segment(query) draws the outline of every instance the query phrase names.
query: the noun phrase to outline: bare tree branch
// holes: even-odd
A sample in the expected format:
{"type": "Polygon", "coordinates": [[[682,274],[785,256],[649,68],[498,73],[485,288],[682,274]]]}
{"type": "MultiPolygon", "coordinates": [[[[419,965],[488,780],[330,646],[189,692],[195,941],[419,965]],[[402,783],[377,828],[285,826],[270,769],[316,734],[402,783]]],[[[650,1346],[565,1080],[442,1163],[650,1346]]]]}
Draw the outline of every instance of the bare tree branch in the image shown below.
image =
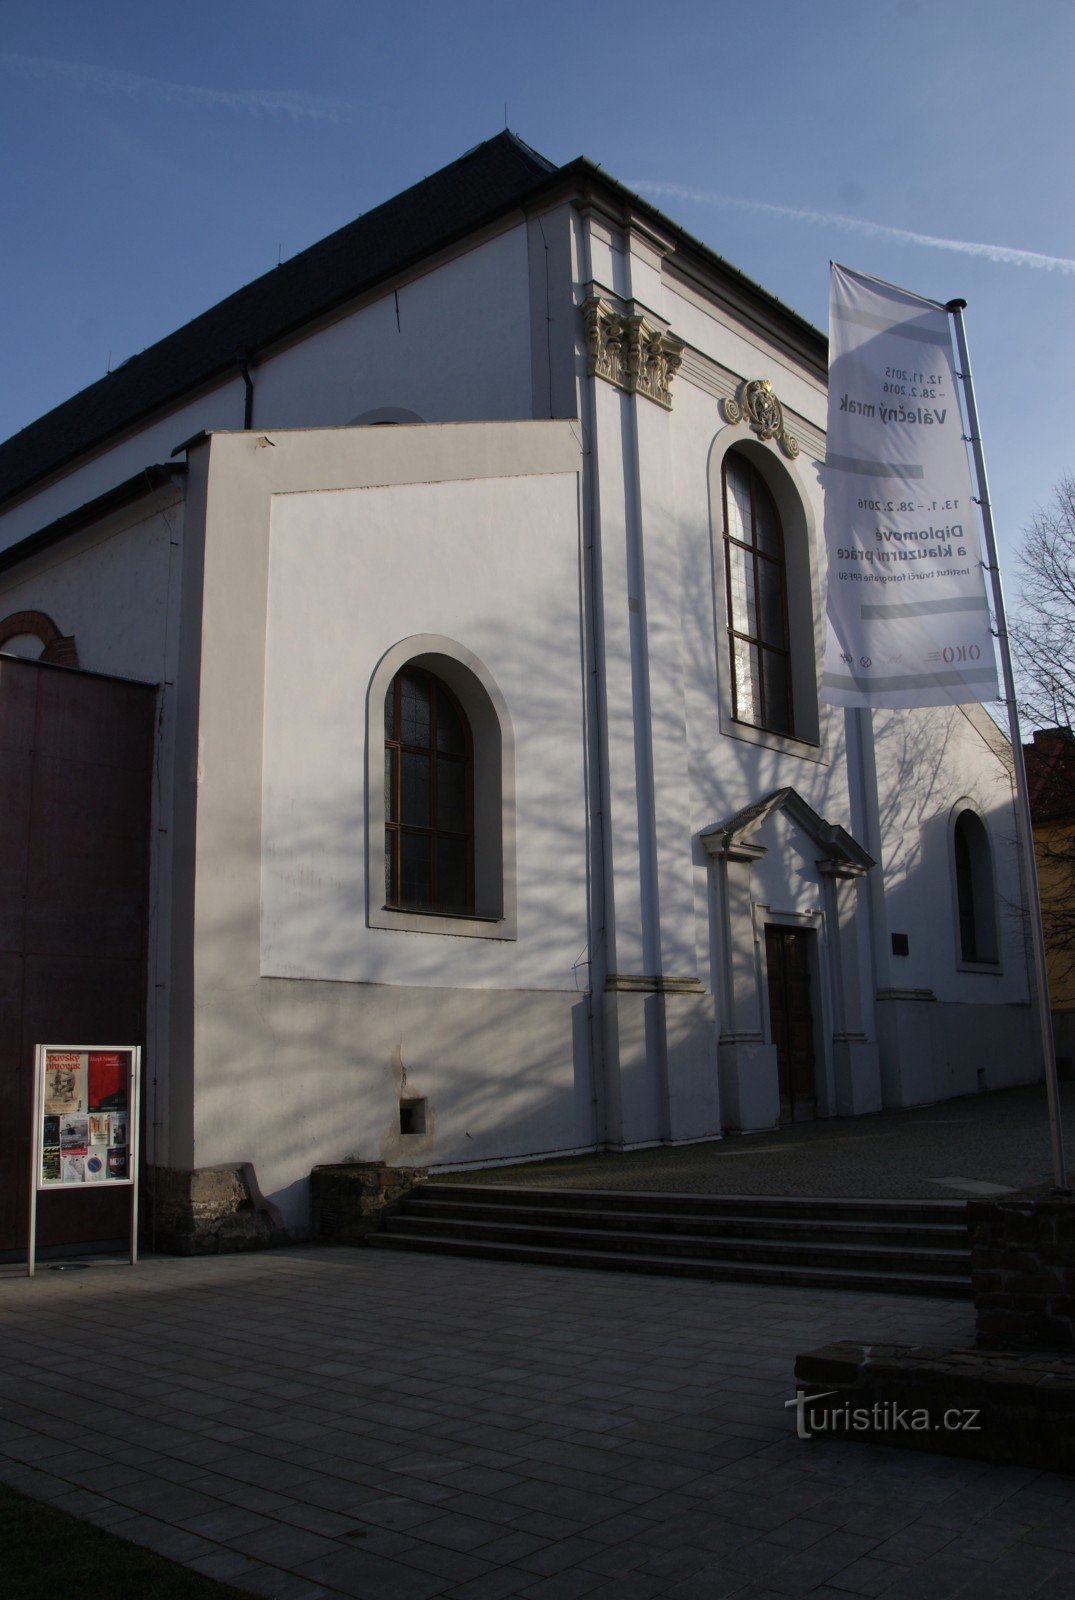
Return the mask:
{"type": "Polygon", "coordinates": [[[1035,827],[1035,844],[1042,887],[1042,914],[1054,975],[1075,973],[1075,641],[1075,474],[1062,476],[1048,504],[1036,513],[1027,529],[1019,559],[1020,605],[1010,634],[1019,683],[1020,711],[1026,725],[1040,730],[1026,755],[1035,827]]]}

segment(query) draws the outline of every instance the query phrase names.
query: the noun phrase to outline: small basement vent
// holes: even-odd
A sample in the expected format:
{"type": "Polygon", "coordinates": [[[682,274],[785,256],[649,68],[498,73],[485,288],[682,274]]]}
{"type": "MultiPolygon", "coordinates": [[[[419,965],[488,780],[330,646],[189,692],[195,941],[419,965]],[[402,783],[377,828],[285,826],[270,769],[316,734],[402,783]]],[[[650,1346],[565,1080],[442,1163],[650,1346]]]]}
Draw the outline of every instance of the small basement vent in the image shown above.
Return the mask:
{"type": "Polygon", "coordinates": [[[426,1102],[424,1098],[400,1100],[400,1135],[420,1135],[426,1133],[426,1102]]]}

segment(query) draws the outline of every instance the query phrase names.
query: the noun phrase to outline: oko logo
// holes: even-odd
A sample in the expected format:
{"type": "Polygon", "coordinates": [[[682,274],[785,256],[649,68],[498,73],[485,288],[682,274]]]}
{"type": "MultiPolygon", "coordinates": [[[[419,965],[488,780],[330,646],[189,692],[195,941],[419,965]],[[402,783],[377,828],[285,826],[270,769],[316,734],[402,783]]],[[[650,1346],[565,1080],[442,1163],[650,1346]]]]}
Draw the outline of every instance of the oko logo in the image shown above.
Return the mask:
{"type": "Polygon", "coordinates": [[[981,648],[976,644],[968,645],[946,646],[941,653],[943,661],[949,665],[972,661],[978,661],[981,657],[981,648]]]}

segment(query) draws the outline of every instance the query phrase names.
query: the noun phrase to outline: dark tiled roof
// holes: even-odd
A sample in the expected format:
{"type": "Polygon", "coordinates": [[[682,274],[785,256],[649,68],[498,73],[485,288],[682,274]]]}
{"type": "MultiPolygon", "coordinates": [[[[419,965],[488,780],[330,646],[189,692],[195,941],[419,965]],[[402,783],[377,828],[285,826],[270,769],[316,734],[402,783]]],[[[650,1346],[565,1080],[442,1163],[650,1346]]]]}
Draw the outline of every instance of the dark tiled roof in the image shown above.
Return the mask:
{"type": "Polygon", "coordinates": [[[74,458],[201,385],[237,369],[236,351],[256,352],[502,215],[543,186],[558,169],[506,131],[256,280],[0,444],[0,502],[74,458]]]}
{"type": "Polygon", "coordinates": [[[243,288],[0,444],[0,503],[199,388],[239,372],[239,351],[253,356],[338,308],[561,183],[596,188],[616,205],[647,217],[675,239],[683,260],[718,278],[734,309],[770,329],[775,319],[799,354],[824,376],[825,338],[797,314],[583,157],[558,168],[507,130],[243,288]]]}

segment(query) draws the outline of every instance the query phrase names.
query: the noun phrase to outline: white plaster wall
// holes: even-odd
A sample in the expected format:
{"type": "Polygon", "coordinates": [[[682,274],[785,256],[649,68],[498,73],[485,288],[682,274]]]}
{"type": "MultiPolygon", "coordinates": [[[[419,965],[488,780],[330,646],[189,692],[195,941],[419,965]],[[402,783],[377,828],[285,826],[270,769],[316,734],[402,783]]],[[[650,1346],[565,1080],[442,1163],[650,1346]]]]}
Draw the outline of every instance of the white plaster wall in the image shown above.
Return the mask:
{"type": "MultiPolygon", "coordinates": [[[[259,429],[343,426],[370,409],[392,406],[411,410],[427,421],[526,418],[532,407],[528,274],[526,226],[521,222],[400,285],[398,329],[395,294],[387,292],[251,366],[254,389],[253,426],[259,429]]],[[[174,449],[197,432],[242,428],[245,390],[238,371],[206,392],[155,417],[0,513],[0,551],[131,477],[150,464],[168,461],[174,449]]]]}
{"type": "Polygon", "coordinates": [[[825,428],[827,404],[825,383],[798,364],[776,337],[769,339],[756,328],[747,329],[735,321],[729,312],[715,305],[705,303],[701,295],[666,277],[662,306],[655,308],[669,321],[676,336],[742,378],[769,377],[785,412],[803,417],[817,427],[825,428]]]}
{"type": "Polygon", "coordinates": [[[274,359],[251,369],[255,386],[254,421],[255,427],[329,427],[347,423],[371,409],[392,406],[413,411],[427,423],[529,417],[532,405],[527,232],[522,223],[382,296],[365,307],[281,351],[274,359]]]}
{"type": "Polygon", "coordinates": [[[51,617],[63,635],[75,635],[81,668],[153,683],[169,675],[166,638],[170,604],[177,600],[178,563],[174,555],[181,537],[183,510],[181,492],[169,489],[110,517],[0,576],[0,618],[21,609],[39,610],[51,617]]]}
{"type": "Polygon", "coordinates": [[[249,1160],[290,1227],[304,1225],[308,1173],[314,1164],[355,1155],[437,1164],[546,1153],[593,1144],[594,1117],[588,1006],[572,967],[586,947],[582,676],[579,648],[577,429],[567,423],[526,423],[274,433],[271,446],[248,434],[218,436],[194,454],[208,461],[198,754],[198,812],[194,952],[193,1165],[249,1160]],[[366,686],[383,649],[414,631],[454,634],[486,664],[509,704],[517,743],[518,940],[512,942],[415,934],[365,927],[363,787],[366,686]],[[409,1093],[428,1098],[430,1135],[400,1147],[398,1107],[404,1072],[409,1093]],[[284,952],[300,976],[264,975],[262,929],[270,949],[284,952]]]}
{"type": "MultiPolygon", "coordinates": [[[[262,871],[262,973],[267,975],[386,983],[568,989],[574,986],[573,964],[585,943],[585,798],[583,771],[581,624],[579,615],[577,482],[574,473],[282,495],[273,499],[267,636],[262,871]],[[366,692],[377,663],[388,648],[413,635],[434,632],[451,638],[478,656],[506,699],[515,734],[518,939],[501,941],[366,926],[366,692]]],[[[378,906],[383,903],[383,880],[369,886],[378,906]]]]}
{"type": "MultiPolygon", "coordinates": [[[[687,772],[675,761],[656,762],[659,856],[693,850],[693,924],[687,931],[668,868],[660,876],[661,942],[667,952],[693,936],[697,972],[707,982],[713,926],[708,862],[697,844],[698,830],[789,784],[827,821],[842,825],[878,856],[882,892],[861,891],[860,975],[866,1000],[865,1029],[873,1037],[872,983],[928,988],[942,1002],[930,1035],[932,1093],[937,1097],[975,1089],[959,1062],[961,1035],[990,1087],[1017,1079],[1019,1064],[1006,1069],[1001,1058],[1025,1032],[1026,964],[1021,928],[1010,909],[1020,900],[1009,778],[996,740],[982,735],[981,711],[875,715],[879,815],[863,802],[871,776],[859,766],[860,738],[847,743],[848,718],[823,706],[818,747],[754,739],[720,727],[720,686],[729,669],[720,600],[725,580],[718,473],[709,473],[711,452],[751,433],[726,425],[717,398],[683,368],[674,379],[670,418],[644,400],[609,399],[609,385],[590,379],[603,561],[617,584],[630,588],[619,567],[620,484],[639,477],[644,571],[641,585],[648,681],[654,709],[653,743],[678,720],[673,680],[681,665],[686,728],[687,772]],[[993,841],[1002,960],[999,975],[959,971],[948,823],[953,804],[969,798],[986,820],[993,841]],[[892,928],[910,934],[912,960],[890,959],[887,946],[892,928]],[[617,407],[633,403],[640,419],[634,431],[618,425],[617,407]],[[965,1029],[950,1019],[963,1010],[965,1029]]],[[[793,432],[804,423],[798,460],[789,461],[774,442],[761,447],[813,522],[816,615],[824,603],[823,495],[815,441],[825,425],[825,386],[775,338],[736,324],[728,310],[704,306],[700,292],[666,277],[656,293],[650,248],[630,252],[614,228],[581,224],[575,238],[577,272],[647,301],[693,349],[739,378],[770,377],[793,432]]],[[[754,872],[754,898],[778,911],[816,916],[823,910],[815,872],[791,847],[774,848],[754,872]]],[[[638,672],[639,647],[631,651],[613,606],[630,602],[605,585],[609,675],[621,700],[630,662],[638,672]]],[[[612,859],[627,860],[646,830],[642,814],[632,841],[626,806],[613,813],[612,859]]],[[[624,734],[610,713],[609,740],[624,734]]],[[[617,900],[616,938],[625,937],[617,900]]],[[[613,773],[625,753],[612,750],[613,773]]]]}
{"type": "MultiPolygon", "coordinates": [[[[793,786],[818,814],[853,831],[842,717],[822,711],[822,746],[803,744],[788,750],[721,733],[720,678],[729,672],[727,640],[718,603],[725,582],[720,504],[711,500],[710,456],[715,442],[729,431],[715,398],[686,383],[675,389],[672,442],[676,493],[675,516],[681,574],[678,623],[683,661],[689,764],[689,792],[684,809],[685,823],[692,835],[778,788],[793,786]]],[[[819,527],[823,510],[815,463],[803,455],[791,464],[772,446],[777,470],[785,475],[790,490],[806,499],[819,527]]],[[[708,945],[708,868],[703,851],[694,850],[695,913],[700,963],[708,945]]],[[[815,550],[819,581],[824,577],[824,551],[815,550]]]]}
{"type": "Polygon", "coordinates": [[[1026,952],[1018,907],[1021,897],[1011,776],[989,744],[1004,742],[998,731],[980,727],[985,712],[954,707],[905,713],[873,712],[889,931],[909,934],[909,956],[889,959],[890,982],[897,987],[931,989],[940,1000],[971,1004],[1025,1003],[1029,995],[1026,952]],[[996,893],[995,915],[1000,947],[999,972],[982,973],[960,970],[955,880],[950,827],[952,812],[959,802],[968,803],[981,816],[990,837],[996,893]]]}
{"type": "Polygon", "coordinates": [[[167,463],[176,447],[201,430],[240,428],[243,420],[243,387],[238,377],[184,405],[174,408],[108,445],[98,453],[62,470],[53,481],[46,480],[28,492],[25,498],[0,508],[0,549],[5,549],[140,473],[148,464],[167,463]]]}

